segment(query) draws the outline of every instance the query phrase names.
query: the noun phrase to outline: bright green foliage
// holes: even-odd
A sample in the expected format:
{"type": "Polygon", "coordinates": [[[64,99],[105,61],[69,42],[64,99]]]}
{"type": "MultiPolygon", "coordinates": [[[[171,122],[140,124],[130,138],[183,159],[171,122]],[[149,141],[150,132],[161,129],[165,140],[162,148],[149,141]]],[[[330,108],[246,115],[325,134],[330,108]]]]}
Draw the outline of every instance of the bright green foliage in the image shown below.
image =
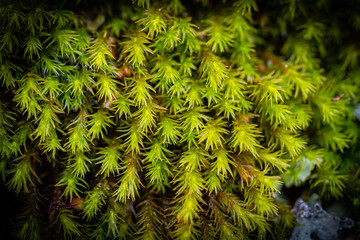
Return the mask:
{"type": "Polygon", "coordinates": [[[200,65],[199,69],[201,73],[201,78],[206,80],[206,84],[211,88],[212,88],[216,91],[218,87],[222,86],[222,81],[228,77],[228,70],[225,65],[221,60],[219,57],[212,53],[205,53],[204,57],[200,65]]]}
{"type": "Polygon", "coordinates": [[[86,182],[81,178],[75,176],[74,174],[67,170],[64,170],[60,177],[61,177],[59,181],[55,186],[62,186],[64,187],[64,191],[62,195],[63,196],[70,199],[70,201],[71,201],[74,195],[79,196],[79,195],[82,191],[78,187],[85,188],[86,182]]]}
{"type": "Polygon", "coordinates": [[[104,174],[105,177],[108,177],[110,174],[115,175],[119,173],[120,165],[121,157],[120,159],[119,147],[117,146],[113,146],[111,147],[107,147],[97,153],[101,155],[100,159],[102,159],[97,163],[102,165],[101,166],[99,174],[104,174]]]}
{"type": "Polygon", "coordinates": [[[96,214],[100,211],[102,206],[105,202],[106,196],[104,190],[100,187],[102,187],[99,183],[98,187],[95,188],[91,191],[89,191],[87,196],[84,202],[84,217],[88,219],[90,219],[96,216],[96,214]]]}
{"type": "Polygon", "coordinates": [[[85,175],[89,170],[88,164],[92,162],[90,160],[83,152],[79,152],[76,154],[71,158],[69,160],[72,164],[69,165],[70,169],[72,169],[72,173],[76,176],[80,176],[80,177],[84,178],[85,175]]]}
{"type": "Polygon", "coordinates": [[[114,123],[111,120],[109,115],[107,115],[107,112],[100,110],[99,111],[95,113],[90,116],[91,120],[88,121],[89,130],[88,131],[89,139],[99,138],[99,136],[104,137],[104,133],[103,130],[106,133],[108,127],[114,123]]]}
{"type": "Polygon", "coordinates": [[[221,118],[218,119],[213,121],[209,121],[199,134],[199,143],[205,141],[205,150],[208,150],[209,148],[213,149],[217,149],[219,145],[220,146],[222,147],[222,143],[225,139],[222,136],[222,134],[225,134],[229,132],[224,128],[227,122],[223,122],[221,118]]]}
{"type": "Polygon", "coordinates": [[[145,26],[144,27],[142,30],[143,32],[144,30],[148,32],[147,36],[153,39],[153,37],[166,30],[166,21],[165,17],[160,13],[162,12],[156,12],[152,13],[147,11],[146,16],[147,14],[146,18],[144,18],[138,21],[139,25],[145,26]]]}
{"type": "Polygon", "coordinates": [[[255,124],[248,124],[239,122],[234,122],[234,126],[231,140],[230,145],[234,150],[239,149],[240,152],[248,151],[252,153],[255,156],[257,156],[257,148],[260,147],[258,140],[255,138],[261,136],[259,131],[257,129],[255,124]]]}
{"type": "Polygon", "coordinates": [[[122,168],[123,172],[118,184],[119,185],[117,189],[113,194],[114,197],[116,197],[116,200],[121,202],[125,202],[129,199],[135,200],[135,197],[138,196],[138,190],[141,184],[139,175],[138,170],[138,162],[139,160],[136,155],[129,155],[124,159],[124,163],[122,168]]]}
{"type": "Polygon", "coordinates": [[[353,1],[275,1],[253,0],[210,1],[206,0],[188,1],[175,0],[96,1],[6,1],[0,2],[0,174],[4,184],[24,202],[25,209],[19,219],[18,239],[247,239],[281,237],[288,238],[294,223],[282,190],[296,186],[304,187],[303,197],[316,192],[324,204],[345,197],[356,209],[354,217],[360,217],[359,161],[358,156],[360,128],[353,110],[359,100],[359,48],[357,40],[360,28],[360,18],[350,10],[359,8],[353,1]],[[333,9],[340,9],[336,15],[333,9]]]}
{"type": "Polygon", "coordinates": [[[75,124],[69,129],[70,135],[68,141],[64,146],[65,148],[70,149],[72,153],[76,153],[78,151],[83,152],[81,151],[86,151],[90,150],[89,144],[88,141],[86,125],[86,121],[85,116],[86,112],[85,111],[81,113],[80,113],[78,117],[73,124],[75,124]]]}
{"type": "Polygon", "coordinates": [[[149,178],[150,182],[155,188],[164,192],[165,190],[165,186],[169,186],[169,175],[171,175],[171,172],[169,168],[170,162],[166,155],[170,155],[170,151],[165,148],[161,142],[156,141],[152,143],[146,156],[145,161],[149,163],[148,166],[148,171],[147,175],[149,178]]]}
{"type": "Polygon", "coordinates": [[[223,23],[214,21],[208,20],[209,28],[204,31],[207,31],[208,33],[209,38],[206,44],[208,46],[210,46],[212,51],[216,53],[217,52],[225,52],[223,51],[230,49],[228,48],[232,45],[233,39],[233,37],[229,31],[229,29],[222,27],[223,23]]]}
{"type": "Polygon", "coordinates": [[[153,53],[151,49],[144,44],[146,44],[150,43],[143,34],[139,33],[135,36],[130,38],[130,40],[123,42],[124,46],[123,48],[123,52],[124,54],[128,53],[125,59],[126,62],[131,64],[135,67],[139,67],[144,66],[144,62],[146,59],[146,54],[149,53],[153,53]]]}
{"type": "Polygon", "coordinates": [[[110,51],[108,43],[105,37],[101,37],[103,38],[97,38],[92,42],[90,47],[86,51],[90,54],[89,61],[92,67],[96,68],[97,70],[102,69],[108,68],[109,67],[107,59],[110,58],[114,58],[110,51]]]}

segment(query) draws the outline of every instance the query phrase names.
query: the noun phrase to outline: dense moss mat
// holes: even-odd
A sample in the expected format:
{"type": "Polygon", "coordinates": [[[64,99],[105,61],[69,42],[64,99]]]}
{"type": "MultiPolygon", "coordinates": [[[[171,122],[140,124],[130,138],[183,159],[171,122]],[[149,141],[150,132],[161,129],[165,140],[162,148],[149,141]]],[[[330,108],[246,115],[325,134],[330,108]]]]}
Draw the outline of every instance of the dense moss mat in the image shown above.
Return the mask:
{"type": "Polygon", "coordinates": [[[354,108],[358,102],[360,78],[359,55],[360,1],[310,0],[267,1],[263,0],[215,1],[146,0],[130,1],[18,1],[0,2],[0,172],[8,206],[1,225],[6,227],[5,234],[20,239],[197,239],[288,239],[296,221],[289,210],[298,197],[306,199],[316,196],[325,209],[341,202],[338,213],[354,219],[357,224],[347,235],[354,234],[359,228],[360,183],[359,178],[359,120],[354,114],[354,108]]]}

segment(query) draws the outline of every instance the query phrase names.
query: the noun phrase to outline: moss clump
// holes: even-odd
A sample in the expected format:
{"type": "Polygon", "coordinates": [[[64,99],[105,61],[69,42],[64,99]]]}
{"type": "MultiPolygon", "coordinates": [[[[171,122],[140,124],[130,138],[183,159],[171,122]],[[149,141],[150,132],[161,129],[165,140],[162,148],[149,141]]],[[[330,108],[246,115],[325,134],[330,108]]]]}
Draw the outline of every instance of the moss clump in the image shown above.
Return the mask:
{"type": "MultiPolygon", "coordinates": [[[[360,18],[356,15],[358,4],[352,1],[317,1],[290,1],[278,3],[251,0],[229,1],[153,1],[145,0],[116,2],[108,1],[2,1],[0,7],[0,81],[2,85],[0,97],[0,170],[5,184],[26,202],[17,233],[20,239],[168,239],[243,239],[255,237],[288,236],[294,222],[288,207],[278,196],[283,182],[287,187],[305,185],[304,195],[317,191],[325,202],[344,196],[344,192],[358,193],[359,178],[355,170],[359,164],[343,152],[357,143],[359,128],[352,109],[358,101],[358,42],[354,41],[360,28],[360,18]],[[344,19],[352,21],[351,25],[345,24],[344,19]]],[[[359,197],[348,198],[355,204],[359,197]]]]}

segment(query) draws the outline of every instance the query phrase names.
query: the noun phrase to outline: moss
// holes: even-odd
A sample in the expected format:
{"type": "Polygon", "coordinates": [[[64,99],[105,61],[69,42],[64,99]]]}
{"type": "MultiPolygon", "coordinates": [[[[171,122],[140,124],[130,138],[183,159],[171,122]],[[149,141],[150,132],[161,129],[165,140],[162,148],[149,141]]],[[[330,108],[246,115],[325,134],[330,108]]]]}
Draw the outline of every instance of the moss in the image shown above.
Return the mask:
{"type": "Polygon", "coordinates": [[[352,110],[359,97],[358,42],[359,20],[356,15],[359,5],[352,1],[297,1],[277,2],[248,0],[234,1],[121,1],[79,1],[3,1],[0,6],[0,81],[2,85],[0,97],[0,171],[5,185],[27,204],[18,227],[17,237],[21,239],[90,239],[232,239],[288,237],[294,223],[287,202],[281,199],[282,187],[303,186],[305,197],[316,191],[324,202],[344,198],[354,204],[354,218],[358,217],[358,162],[350,157],[355,154],[360,127],[352,110]]]}

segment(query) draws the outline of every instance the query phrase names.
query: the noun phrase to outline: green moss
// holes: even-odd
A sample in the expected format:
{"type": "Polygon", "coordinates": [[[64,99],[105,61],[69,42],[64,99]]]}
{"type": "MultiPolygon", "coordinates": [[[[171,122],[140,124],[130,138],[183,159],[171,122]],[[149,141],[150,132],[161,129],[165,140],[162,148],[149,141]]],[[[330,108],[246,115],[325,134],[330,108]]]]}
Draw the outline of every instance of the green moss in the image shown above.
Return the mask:
{"type": "Polygon", "coordinates": [[[305,196],[316,191],[325,202],[347,197],[355,206],[354,216],[359,217],[358,198],[350,196],[359,192],[358,161],[350,158],[356,151],[360,129],[352,107],[359,101],[358,38],[359,32],[358,3],[351,1],[317,1],[295,1],[277,2],[248,0],[232,1],[113,1],[57,1],[44,3],[35,1],[3,1],[0,5],[0,92],[0,171],[5,185],[29,202],[19,223],[21,239],[79,239],[232,239],[289,237],[293,222],[289,208],[280,196],[282,187],[303,186],[305,196]]]}

